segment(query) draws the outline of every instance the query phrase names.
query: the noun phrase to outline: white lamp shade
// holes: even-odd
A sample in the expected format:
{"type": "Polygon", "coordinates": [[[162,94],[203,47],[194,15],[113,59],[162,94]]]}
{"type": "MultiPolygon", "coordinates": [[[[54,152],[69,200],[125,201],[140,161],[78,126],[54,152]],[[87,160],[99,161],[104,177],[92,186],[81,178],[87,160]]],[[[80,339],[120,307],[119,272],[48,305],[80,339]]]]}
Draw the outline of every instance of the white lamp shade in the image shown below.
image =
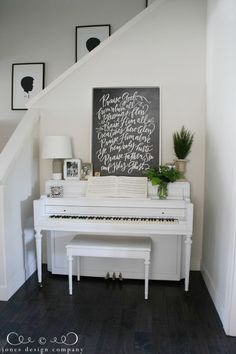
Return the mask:
{"type": "Polygon", "coordinates": [[[43,143],[42,152],[42,158],[47,159],[63,159],[72,158],[72,153],[71,140],[69,136],[46,136],[44,139],[43,143]]]}

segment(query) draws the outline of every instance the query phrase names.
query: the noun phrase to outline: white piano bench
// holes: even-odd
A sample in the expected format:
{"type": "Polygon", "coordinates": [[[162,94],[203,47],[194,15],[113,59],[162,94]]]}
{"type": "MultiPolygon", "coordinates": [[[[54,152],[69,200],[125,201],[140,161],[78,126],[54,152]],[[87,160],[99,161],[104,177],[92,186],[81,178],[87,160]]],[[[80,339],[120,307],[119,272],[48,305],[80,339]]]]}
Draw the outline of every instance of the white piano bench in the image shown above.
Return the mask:
{"type": "Polygon", "coordinates": [[[68,261],[69,294],[72,295],[72,266],[73,256],[77,257],[77,279],[80,280],[80,261],[79,257],[83,256],[88,257],[100,257],[119,258],[144,259],[144,274],[145,286],[144,297],[146,301],[148,297],[149,269],[150,262],[151,244],[151,238],[147,237],[114,236],[114,237],[95,235],[78,235],[73,238],[71,242],[66,246],[68,261]]]}

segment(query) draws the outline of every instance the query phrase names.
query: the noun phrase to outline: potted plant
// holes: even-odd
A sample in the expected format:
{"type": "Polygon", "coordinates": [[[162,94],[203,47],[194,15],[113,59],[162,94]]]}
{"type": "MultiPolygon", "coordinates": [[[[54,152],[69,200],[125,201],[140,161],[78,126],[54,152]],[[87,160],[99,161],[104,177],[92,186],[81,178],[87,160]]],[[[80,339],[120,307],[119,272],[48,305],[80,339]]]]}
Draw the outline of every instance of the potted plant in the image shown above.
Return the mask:
{"type": "Polygon", "coordinates": [[[184,174],[186,170],[186,165],[187,161],[186,158],[188,155],[190,153],[194,137],[194,134],[193,134],[183,126],[182,127],[180,131],[181,132],[174,132],[173,137],[173,141],[175,154],[177,158],[176,162],[175,160],[175,165],[177,170],[184,174]]]}
{"type": "Polygon", "coordinates": [[[183,176],[181,172],[175,169],[177,168],[174,167],[164,166],[160,166],[159,169],[151,168],[144,172],[154,186],[158,184],[158,194],[160,199],[165,199],[168,195],[168,184],[176,181],[182,178],[183,178],[183,176]]]}

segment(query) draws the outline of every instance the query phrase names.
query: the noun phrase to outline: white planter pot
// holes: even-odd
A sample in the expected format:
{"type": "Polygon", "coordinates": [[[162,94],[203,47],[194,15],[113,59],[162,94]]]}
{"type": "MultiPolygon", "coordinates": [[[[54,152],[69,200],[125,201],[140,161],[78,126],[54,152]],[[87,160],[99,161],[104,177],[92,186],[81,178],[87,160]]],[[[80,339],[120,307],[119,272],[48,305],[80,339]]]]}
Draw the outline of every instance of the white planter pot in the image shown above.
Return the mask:
{"type": "Polygon", "coordinates": [[[176,169],[184,175],[186,171],[186,165],[188,161],[189,160],[183,159],[179,159],[175,160],[175,165],[176,169]]]}

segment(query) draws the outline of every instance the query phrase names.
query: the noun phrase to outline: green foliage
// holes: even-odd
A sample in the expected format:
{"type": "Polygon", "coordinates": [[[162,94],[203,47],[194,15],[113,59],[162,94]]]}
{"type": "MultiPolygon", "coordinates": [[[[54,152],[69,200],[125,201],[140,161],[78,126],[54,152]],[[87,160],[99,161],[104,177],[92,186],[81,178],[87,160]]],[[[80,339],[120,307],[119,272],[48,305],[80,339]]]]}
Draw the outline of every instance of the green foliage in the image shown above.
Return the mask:
{"type": "Polygon", "coordinates": [[[181,132],[176,132],[173,134],[174,150],[176,155],[178,159],[185,159],[190,152],[191,147],[193,142],[194,136],[190,131],[184,128],[184,126],[183,125],[180,131],[181,132]]]}
{"type": "Polygon", "coordinates": [[[183,176],[181,172],[177,171],[174,167],[164,166],[160,166],[159,169],[150,168],[149,170],[145,171],[145,174],[148,178],[151,181],[152,185],[159,185],[158,190],[159,197],[162,199],[166,198],[168,194],[168,183],[172,183],[184,177],[183,176]]]}

